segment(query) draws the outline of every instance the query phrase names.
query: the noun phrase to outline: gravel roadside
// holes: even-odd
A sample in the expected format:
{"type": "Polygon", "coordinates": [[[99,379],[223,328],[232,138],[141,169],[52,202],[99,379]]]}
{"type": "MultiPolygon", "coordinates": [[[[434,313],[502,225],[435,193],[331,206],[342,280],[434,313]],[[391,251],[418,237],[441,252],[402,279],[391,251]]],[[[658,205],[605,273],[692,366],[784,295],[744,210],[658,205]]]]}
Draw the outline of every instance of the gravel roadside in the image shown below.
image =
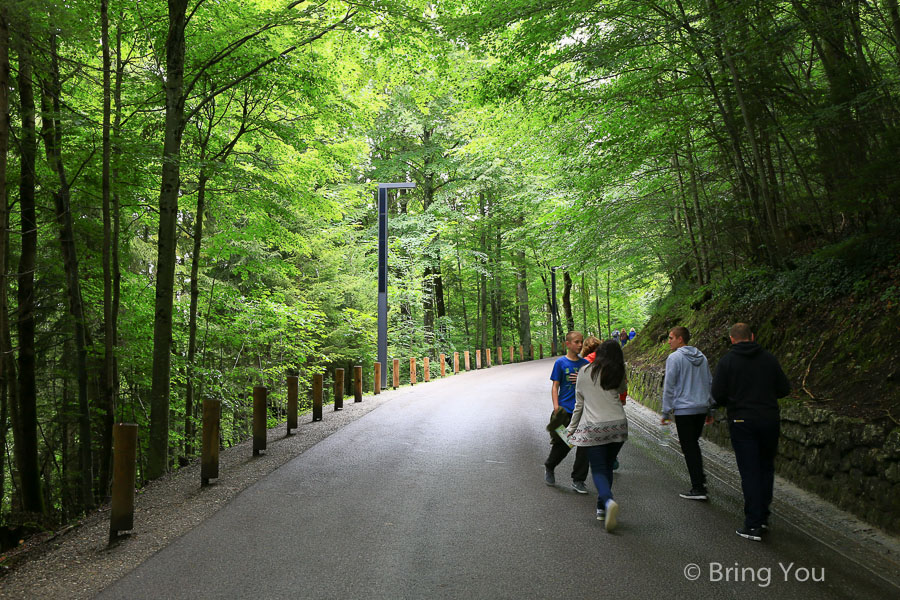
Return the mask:
{"type": "Polygon", "coordinates": [[[311,412],[300,416],[301,424],[291,437],[286,437],[286,425],[268,430],[266,451],[262,456],[252,457],[252,439],[220,452],[220,477],[201,489],[199,460],[149,484],[137,492],[135,500],[135,529],[111,547],[107,545],[109,533],[108,504],[89,515],[76,526],[48,540],[29,543],[25,558],[0,580],[0,599],[89,599],[136,567],[152,555],[209,517],[243,490],[347,424],[393,399],[414,392],[409,386],[394,390],[387,390],[376,396],[365,396],[362,403],[345,400],[343,411],[333,411],[330,406],[323,407],[323,421],[311,422],[311,412]]]}

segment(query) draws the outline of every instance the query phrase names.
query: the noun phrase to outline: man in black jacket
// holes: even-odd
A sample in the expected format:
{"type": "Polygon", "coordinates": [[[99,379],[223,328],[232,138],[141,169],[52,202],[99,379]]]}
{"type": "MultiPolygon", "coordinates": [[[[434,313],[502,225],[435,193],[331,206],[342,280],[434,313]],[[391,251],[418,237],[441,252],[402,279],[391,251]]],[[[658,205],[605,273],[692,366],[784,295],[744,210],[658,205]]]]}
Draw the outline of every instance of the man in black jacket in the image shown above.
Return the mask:
{"type": "Polygon", "coordinates": [[[751,540],[762,541],[762,531],[767,530],[774,483],[774,464],[780,431],[780,413],[777,399],[786,396],[790,391],[790,384],[777,359],[756,343],[751,329],[746,323],[737,323],[730,329],[731,350],[718,363],[712,383],[711,393],[717,405],[727,407],[730,436],[742,482],[745,518],[744,525],[736,534],[751,540]]]}

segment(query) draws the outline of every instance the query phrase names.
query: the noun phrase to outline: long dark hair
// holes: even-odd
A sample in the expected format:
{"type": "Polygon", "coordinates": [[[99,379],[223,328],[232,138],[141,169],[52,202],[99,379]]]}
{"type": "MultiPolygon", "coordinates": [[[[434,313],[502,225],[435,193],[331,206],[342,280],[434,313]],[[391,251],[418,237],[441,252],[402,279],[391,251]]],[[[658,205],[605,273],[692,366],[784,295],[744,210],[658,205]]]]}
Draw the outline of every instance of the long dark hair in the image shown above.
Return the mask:
{"type": "Polygon", "coordinates": [[[605,390],[618,388],[624,378],[625,374],[624,356],[620,344],[614,340],[607,340],[597,349],[595,359],[592,365],[590,374],[592,381],[596,384],[599,375],[601,388],[605,390]]]}

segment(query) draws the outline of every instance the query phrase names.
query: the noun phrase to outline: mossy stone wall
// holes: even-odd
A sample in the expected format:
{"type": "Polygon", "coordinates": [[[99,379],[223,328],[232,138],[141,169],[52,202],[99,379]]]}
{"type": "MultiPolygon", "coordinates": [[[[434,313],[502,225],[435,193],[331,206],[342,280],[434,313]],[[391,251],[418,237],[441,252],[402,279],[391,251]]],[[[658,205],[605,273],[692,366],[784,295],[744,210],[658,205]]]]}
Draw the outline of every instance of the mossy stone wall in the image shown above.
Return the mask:
{"type": "MultiPolygon", "coordinates": [[[[871,523],[895,534],[900,533],[900,428],[892,423],[867,423],[861,419],[839,416],[826,408],[809,406],[799,400],[781,400],[781,435],[776,470],[779,475],[871,523]]],[[[661,409],[663,368],[629,366],[629,395],[637,401],[658,413],[661,409]]],[[[705,438],[726,448],[731,448],[727,425],[724,421],[703,428],[705,438]]]]}

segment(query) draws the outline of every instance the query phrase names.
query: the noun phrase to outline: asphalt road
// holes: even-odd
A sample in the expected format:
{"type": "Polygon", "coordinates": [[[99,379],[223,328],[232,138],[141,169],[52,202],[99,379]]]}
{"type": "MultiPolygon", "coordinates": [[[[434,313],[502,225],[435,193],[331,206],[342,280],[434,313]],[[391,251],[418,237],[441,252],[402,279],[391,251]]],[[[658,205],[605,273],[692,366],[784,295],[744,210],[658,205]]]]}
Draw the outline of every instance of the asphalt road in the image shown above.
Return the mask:
{"type": "Polygon", "coordinates": [[[741,539],[733,532],[741,523],[739,498],[734,487],[712,480],[710,503],[681,500],[677,494],[689,487],[684,462],[636,425],[622,451],[613,489],[620,506],[619,529],[609,534],[595,518],[596,493],[589,478],[590,495],[579,495],[569,488],[573,452],[557,470],[557,487],[550,488],[543,483],[543,465],[550,442],[544,428],[550,407],[550,359],[466,373],[396,392],[397,398],[343,428],[235,498],[230,504],[103,592],[99,598],[368,598],[683,598],[898,598],[900,589],[844,556],[834,544],[821,543],[821,534],[776,517],[764,544],[741,539]]]}

